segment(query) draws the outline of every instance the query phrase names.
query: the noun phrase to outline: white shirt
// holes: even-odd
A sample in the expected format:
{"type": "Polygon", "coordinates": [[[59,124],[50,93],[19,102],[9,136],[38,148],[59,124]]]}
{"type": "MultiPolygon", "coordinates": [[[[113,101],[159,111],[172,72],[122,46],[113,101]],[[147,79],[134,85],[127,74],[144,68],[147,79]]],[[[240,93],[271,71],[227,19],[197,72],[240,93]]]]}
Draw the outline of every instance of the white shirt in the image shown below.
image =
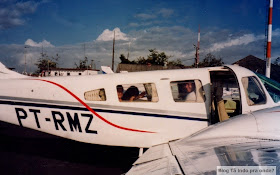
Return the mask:
{"type": "Polygon", "coordinates": [[[194,91],[190,92],[186,97],[186,101],[196,101],[196,95],[194,91]]]}

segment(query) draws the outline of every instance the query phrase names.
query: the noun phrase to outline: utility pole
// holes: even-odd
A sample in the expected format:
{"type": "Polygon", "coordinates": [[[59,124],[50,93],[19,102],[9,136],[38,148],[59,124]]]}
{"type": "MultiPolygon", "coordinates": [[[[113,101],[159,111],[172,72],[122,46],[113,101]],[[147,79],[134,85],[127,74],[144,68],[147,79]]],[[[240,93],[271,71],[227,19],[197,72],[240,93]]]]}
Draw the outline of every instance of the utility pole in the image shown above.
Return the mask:
{"type": "Polygon", "coordinates": [[[131,43],[129,42],[128,52],[127,57],[128,60],[129,58],[130,46],[131,43]]]}
{"type": "Polygon", "coordinates": [[[113,43],[113,47],[112,60],[112,70],[114,73],[114,51],[115,47],[114,49],[115,45],[115,30],[114,33],[113,43]]]}
{"type": "Polygon", "coordinates": [[[29,47],[25,46],[24,49],[24,55],[25,63],[24,70],[24,74],[27,74],[26,69],[26,51],[27,53],[26,49],[29,47]]]}
{"type": "Polygon", "coordinates": [[[196,66],[198,69],[199,59],[199,54],[200,40],[200,26],[199,24],[198,35],[198,39],[196,49],[196,66]]]}
{"type": "Polygon", "coordinates": [[[200,40],[200,26],[199,24],[198,37],[197,45],[194,44],[194,48],[196,49],[195,58],[195,67],[198,68],[199,60],[199,54],[200,40]]]}
{"type": "Polygon", "coordinates": [[[95,70],[96,69],[96,65],[93,59],[91,61],[91,68],[95,70]]]}

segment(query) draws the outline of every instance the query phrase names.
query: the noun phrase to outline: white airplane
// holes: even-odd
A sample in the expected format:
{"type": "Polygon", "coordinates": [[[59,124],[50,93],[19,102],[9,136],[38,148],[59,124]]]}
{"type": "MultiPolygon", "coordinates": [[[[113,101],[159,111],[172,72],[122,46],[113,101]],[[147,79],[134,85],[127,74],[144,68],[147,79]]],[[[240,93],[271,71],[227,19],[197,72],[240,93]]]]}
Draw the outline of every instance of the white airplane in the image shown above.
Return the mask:
{"type": "Polygon", "coordinates": [[[130,73],[108,74],[85,76],[53,77],[29,77],[18,74],[7,69],[4,65],[0,64],[0,120],[6,122],[74,140],[87,143],[117,146],[147,148],[152,146],[170,142],[193,134],[214,124],[241,114],[246,114],[250,116],[253,111],[279,106],[279,90],[270,83],[266,82],[267,89],[255,73],[238,66],[229,66],[193,69],[169,70],[130,73]],[[188,92],[187,86],[191,86],[191,92],[188,92]]]}

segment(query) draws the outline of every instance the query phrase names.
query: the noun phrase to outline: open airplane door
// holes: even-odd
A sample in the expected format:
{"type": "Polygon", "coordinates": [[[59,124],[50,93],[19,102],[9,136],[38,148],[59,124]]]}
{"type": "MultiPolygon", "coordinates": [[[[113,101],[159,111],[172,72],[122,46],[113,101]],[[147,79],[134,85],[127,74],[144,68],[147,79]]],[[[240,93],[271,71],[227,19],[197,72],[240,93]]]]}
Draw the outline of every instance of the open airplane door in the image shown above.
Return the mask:
{"type": "MultiPolygon", "coordinates": [[[[261,83],[261,81],[256,74],[251,71],[238,66],[230,65],[225,67],[225,69],[217,69],[213,68],[210,72],[211,84],[211,110],[210,123],[213,124],[223,121],[240,114],[246,114],[258,110],[266,108],[277,105],[278,100],[274,101],[269,93],[264,89],[268,89],[261,83]]],[[[279,90],[276,97],[280,99],[280,93],[278,94],[279,90]]]]}
{"type": "Polygon", "coordinates": [[[215,69],[208,71],[210,72],[211,86],[211,109],[210,124],[214,124],[223,121],[240,114],[242,113],[241,108],[242,110],[242,106],[240,92],[240,86],[236,75],[235,72],[227,67],[223,68],[225,69],[215,69]]]}

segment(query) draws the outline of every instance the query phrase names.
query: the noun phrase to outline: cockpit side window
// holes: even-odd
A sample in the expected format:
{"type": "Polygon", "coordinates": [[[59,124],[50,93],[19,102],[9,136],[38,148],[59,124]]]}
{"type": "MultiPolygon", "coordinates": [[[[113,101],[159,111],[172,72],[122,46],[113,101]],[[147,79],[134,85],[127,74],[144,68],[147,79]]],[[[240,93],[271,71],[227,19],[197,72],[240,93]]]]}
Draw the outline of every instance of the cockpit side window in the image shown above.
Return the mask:
{"type": "Polygon", "coordinates": [[[205,97],[203,88],[202,84],[200,80],[185,80],[183,81],[172,81],[170,84],[171,89],[173,98],[175,102],[193,102],[202,103],[205,101],[205,97]]]}
{"type": "Polygon", "coordinates": [[[256,77],[251,76],[253,77],[244,77],[242,78],[242,82],[245,92],[248,105],[251,106],[261,104],[265,104],[266,102],[266,97],[264,92],[260,84],[256,78],[256,77]]]}
{"type": "Polygon", "coordinates": [[[105,89],[103,88],[99,89],[98,89],[85,92],[84,95],[85,100],[90,101],[106,101],[106,96],[105,89]]]}
{"type": "Polygon", "coordinates": [[[272,98],[275,103],[279,103],[280,101],[280,83],[277,82],[273,80],[268,78],[263,75],[256,73],[259,78],[260,78],[268,92],[272,98]]]}
{"type": "Polygon", "coordinates": [[[135,84],[131,84],[117,85],[116,90],[117,88],[117,93],[119,101],[122,102],[158,102],[158,96],[156,87],[154,83],[139,83],[135,84]]]}

